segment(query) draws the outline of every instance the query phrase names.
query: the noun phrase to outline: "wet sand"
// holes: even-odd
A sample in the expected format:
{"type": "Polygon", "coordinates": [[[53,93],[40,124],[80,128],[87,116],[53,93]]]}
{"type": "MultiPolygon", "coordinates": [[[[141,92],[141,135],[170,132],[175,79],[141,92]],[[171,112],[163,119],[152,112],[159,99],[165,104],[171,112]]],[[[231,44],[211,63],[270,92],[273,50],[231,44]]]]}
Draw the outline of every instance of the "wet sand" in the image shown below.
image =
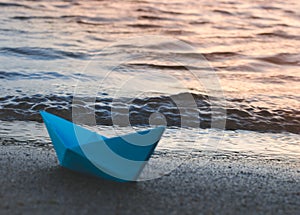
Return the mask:
{"type": "Polygon", "coordinates": [[[194,156],[170,174],[156,180],[134,183],[116,183],[78,174],[64,169],[58,166],[53,150],[36,147],[12,146],[0,146],[0,161],[1,165],[0,172],[0,185],[1,189],[0,196],[0,214],[30,214],[34,213],[55,214],[297,214],[300,210],[300,176],[299,161],[293,160],[267,160],[260,156],[256,159],[238,154],[232,153],[225,156],[208,155],[194,156]],[[203,164],[209,158],[209,162],[203,164]]]}

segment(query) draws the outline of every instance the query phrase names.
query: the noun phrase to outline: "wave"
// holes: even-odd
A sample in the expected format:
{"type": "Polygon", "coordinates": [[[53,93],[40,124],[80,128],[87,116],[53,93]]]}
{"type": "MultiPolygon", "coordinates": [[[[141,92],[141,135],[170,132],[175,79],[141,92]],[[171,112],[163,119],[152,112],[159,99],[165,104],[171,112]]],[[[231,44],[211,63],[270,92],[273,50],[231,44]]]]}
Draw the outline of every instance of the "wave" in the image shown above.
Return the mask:
{"type": "Polygon", "coordinates": [[[275,55],[262,57],[256,58],[258,59],[262,61],[263,61],[274,64],[281,65],[299,66],[300,65],[299,54],[287,53],[280,53],[275,55]]]}
{"type": "MultiPolygon", "coordinates": [[[[259,36],[264,36],[269,38],[270,37],[278,37],[286,39],[289,39],[300,40],[300,36],[296,35],[292,35],[287,33],[283,31],[273,31],[271,32],[266,32],[256,34],[259,36]]],[[[284,27],[289,27],[288,25],[284,27]]],[[[284,25],[283,23],[281,26],[284,25]]]]}
{"type": "Polygon", "coordinates": [[[88,22],[89,21],[95,23],[99,23],[97,24],[111,22],[120,21],[120,19],[112,18],[98,17],[100,16],[93,17],[89,16],[75,15],[67,15],[57,16],[53,15],[49,16],[35,16],[29,15],[31,16],[16,16],[10,17],[11,19],[24,21],[29,20],[65,20],[77,22],[84,21],[88,22]]]}
{"type": "Polygon", "coordinates": [[[60,79],[70,79],[87,80],[91,80],[95,77],[92,76],[78,73],[71,74],[69,75],[65,75],[61,73],[57,72],[38,72],[34,73],[18,72],[12,72],[0,71],[0,79],[3,79],[11,81],[20,80],[33,80],[33,79],[37,80],[41,80],[60,79]]]}
{"type": "Polygon", "coordinates": [[[151,24],[130,24],[127,26],[135,28],[144,28],[142,29],[147,28],[160,28],[163,26],[151,24]]]}
{"type": "Polygon", "coordinates": [[[171,18],[156,16],[146,15],[145,15],[138,16],[138,19],[145,20],[173,20],[171,18]]]}
{"type": "Polygon", "coordinates": [[[0,7],[17,7],[28,8],[32,8],[28,6],[23,4],[15,3],[1,2],[0,3],[0,7]]]}
{"type": "MultiPolygon", "coordinates": [[[[97,98],[93,104],[89,103],[92,98],[81,98],[81,103],[72,104],[73,96],[69,95],[60,96],[56,95],[38,95],[29,96],[8,96],[0,97],[0,120],[5,121],[17,120],[26,121],[34,121],[41,122],[42,120],[39,114],[39,110],[45,110],[70,120],[72,119],[72,109],[77,108],[83,108],[89,113],[95,112],[97,124],[102,125],[116,125],[112,121],[112,114],[119,115],[119,117],[127,117],[122,109],[127,108],[129,111],[129,119],[132,126],[149,125],[149,117],[154,113],[158,111],[165,116],[168,126],[181,127],[181,120],[182,114],[188,118],[190,113],[189,109],[184,109],[179,114],[179,109],[174,103],[171,96],[165,96],[141,98],[134,99],[130,105],[121,105],[117,106],[114,100],[105,94],[97,98]]],[[[247,101],[240,99],[233,99],[227,100],[228,105],[212,112],[211,103],[206,95],[198,94],[192,94],[198,107],[197,113],[199,113],[200,125],[201,128],[211,128],[212,114],[218,115],[223,111],[227,112],[226,123],[226,130],[248,130],[264,132],[288,132],[300,134],[300,111],[296,109],[283,110],[281,109],[270,109],[253,105],[247,101]]],[[[193,115],[190,119],[195,119],[193,115]]],[[[174,96],[181,96],[179,94],[174,96]]]]}
{"type": "Polygon", "coordinates": [[[68,58],[81,59],[85,59],[89,56],[85,53],[79,52],[64,51],[52,48],[31,47],[14,47],[16,48],[8,47],[3,47],[1,48],[0,49],[0,54],[5,55],[9,55],[22,56],[30,58],[37,60],[52,60],[68,58]]]}

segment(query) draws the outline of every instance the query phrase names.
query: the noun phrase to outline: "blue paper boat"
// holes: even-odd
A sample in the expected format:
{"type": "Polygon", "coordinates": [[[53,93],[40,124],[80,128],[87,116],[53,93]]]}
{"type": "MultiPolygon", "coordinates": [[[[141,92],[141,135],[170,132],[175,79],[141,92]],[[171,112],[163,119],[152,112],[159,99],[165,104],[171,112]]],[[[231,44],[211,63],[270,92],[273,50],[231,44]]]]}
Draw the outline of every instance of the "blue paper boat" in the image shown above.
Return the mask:
{"type": "Polygon", "coordinates": [[[55,149],[60,165],[71,170],[100,177],[107,179],[118,181],[136,181],[153,152],[159,141],[166,127],[161,126],[147,130],[116,137],[108,138],[73,123],[64,119],[44,111],[40,111],[41,114],[55,149]]]}

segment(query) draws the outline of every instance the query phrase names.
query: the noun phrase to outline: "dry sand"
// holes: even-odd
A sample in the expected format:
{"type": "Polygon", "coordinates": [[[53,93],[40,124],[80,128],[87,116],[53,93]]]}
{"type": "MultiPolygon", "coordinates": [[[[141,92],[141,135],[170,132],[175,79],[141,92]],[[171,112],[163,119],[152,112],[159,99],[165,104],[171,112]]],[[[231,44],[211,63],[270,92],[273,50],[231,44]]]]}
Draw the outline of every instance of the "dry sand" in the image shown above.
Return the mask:
{"type": "Polygon", "coordinates": [[[56,158],[55,154],[52,150],[36,147],[12,146],[0,146],[0,161],[1,165],[0,174],[0,214],[117,214],[299,214],[300,208],[300,175],[299,160],[268,160],[258,156],[257,158],[244,156],[237,153],[230,153],[225,156],[217,153],[198,156],[194,156],[170,174],[159,179],[135,183],[116,183],[78,174],[59,167],[56,158]],[[209,157],[209,162],[203,164],[209,157]]]}

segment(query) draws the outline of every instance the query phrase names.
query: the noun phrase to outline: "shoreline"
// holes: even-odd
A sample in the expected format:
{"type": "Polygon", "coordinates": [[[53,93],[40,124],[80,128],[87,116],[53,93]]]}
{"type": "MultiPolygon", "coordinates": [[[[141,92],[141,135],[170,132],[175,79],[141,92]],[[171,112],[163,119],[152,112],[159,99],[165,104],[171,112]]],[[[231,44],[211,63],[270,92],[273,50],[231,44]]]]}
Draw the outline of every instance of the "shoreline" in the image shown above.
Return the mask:
{"type": "Polygon", "coordinates": [[[40,147],[22,146],[0,146],[1,160],[1,173],[0,214],[21,214],[42,213],[51,214],[55,212],[59,214],[87,214],[91,213],[112,214],[134,214],[138,213],[149,214],[262,214],[296,214],[300,209],[300,175],[299,162],[294,162],[279,160],[253,159],[233,154],[225,156],[214,156],[208,155],[194,156],[172,172],[158,179],[148,181],[132,183],[117,183],[75,173],[58,166],[54,151],[40,147]],[[210,160],[203,165],[206,160],[210,160]]]}

